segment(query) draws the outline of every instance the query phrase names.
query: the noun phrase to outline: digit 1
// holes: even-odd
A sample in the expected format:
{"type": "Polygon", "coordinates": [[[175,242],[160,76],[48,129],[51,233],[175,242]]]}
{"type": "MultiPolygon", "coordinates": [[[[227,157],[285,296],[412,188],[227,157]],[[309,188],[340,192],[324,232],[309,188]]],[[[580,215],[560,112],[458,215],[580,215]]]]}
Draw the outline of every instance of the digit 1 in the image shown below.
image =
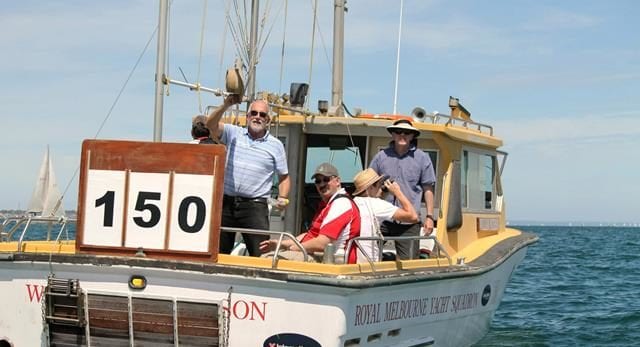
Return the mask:
{"type": "Polygon", "coordinates": [[[113,227],[114,211],[114,201],[115,191],[107,191],[104,195],[95,201],[95,208],[105,204],[105,210],[103,220],[103,227],[113,227]]]}

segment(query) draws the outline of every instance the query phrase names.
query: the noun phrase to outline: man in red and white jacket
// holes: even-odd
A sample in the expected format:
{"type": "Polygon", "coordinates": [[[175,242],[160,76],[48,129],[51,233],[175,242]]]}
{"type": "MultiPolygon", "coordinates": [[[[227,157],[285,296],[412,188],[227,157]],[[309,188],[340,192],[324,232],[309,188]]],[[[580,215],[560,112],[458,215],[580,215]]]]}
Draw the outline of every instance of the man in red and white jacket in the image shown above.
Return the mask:
{"type": "MultiPolygon", "coordinates": [[[[312,177],[315,181],[316,188],[322,199],[317,211],[313,218],[311,226],[307,232],[300,235],[297,238],[308,253],[323,252],[327,244],[331,243],[335,244],[335,257],[343,256],[346,263],[357,263],[356,247],[352,247],[350,254],[345,256],[348,241],[360,235],[360,216],[358,208],[342,187],[338,170],[332,165],[328,163],[323,163],[316,168],[312,177]]],[[[301,251],[293,241],[284,239],[281,243],[281,248],[291,251],[301,251]]],[[[261,243],[262,252],[273,250],[277,244],[277,240],[268,240],[261,243]]]]}

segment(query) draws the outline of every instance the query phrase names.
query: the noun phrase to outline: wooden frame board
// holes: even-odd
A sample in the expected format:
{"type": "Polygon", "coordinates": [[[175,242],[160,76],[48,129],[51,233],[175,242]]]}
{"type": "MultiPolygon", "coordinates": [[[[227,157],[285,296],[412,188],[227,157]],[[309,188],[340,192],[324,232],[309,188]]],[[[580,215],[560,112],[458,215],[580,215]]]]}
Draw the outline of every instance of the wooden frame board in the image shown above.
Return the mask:
{"type": "Polygon", "coordinates": [[[139,256],[154,258],[194,260],[217,262],[221,219],[226,148],[221,145],[204,145],[108,140],[84,140],[82,147],[76,244],[76,252],[110,255],[139,256]]]}

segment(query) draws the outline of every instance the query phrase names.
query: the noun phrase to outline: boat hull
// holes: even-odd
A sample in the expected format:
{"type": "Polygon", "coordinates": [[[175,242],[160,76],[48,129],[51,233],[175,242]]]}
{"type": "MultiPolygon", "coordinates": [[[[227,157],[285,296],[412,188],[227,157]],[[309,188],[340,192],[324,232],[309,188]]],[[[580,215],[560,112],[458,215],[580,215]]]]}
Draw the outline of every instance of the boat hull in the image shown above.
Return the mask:
{"type": "Polygon", "coordinates": [[[43,320],[43,297],[48,275],[54,274],[56,278],[78,279],[85,296],[104,295],[130,300],[134,298],[150,298],[168,302],[186,302],[215,304],[218,308],[218,345],[241,346],[279,344],[284,345],[306,341],[307,345],[334,346],[356,345],[363,346],[417,346],[422,345],[461,346],[474,344],[487,333],[493,316],[502,298],[506,285],[516,267],[524,258],[527,246],[524,246],[512,252],[496,265],[485,269],[472,267],[452,274],[436,272],[422,274],[402,283],[381,277],[376,279],[353,282],[333,276],[305,279],[297,279],[279,274],[268,277],[240,275],[234,271],[211,273],[195,270],[133,266],[118,264],[107,265],[80,263],[13,260],[0,262],[0,291],[4,294],[7,304],[0,314],[0,337],[16,346],[48,346],[49,333],[43,320]],[[132,275],[143,276],[148,281],[145,290],[131,289],[128,284],[132,275]]]}

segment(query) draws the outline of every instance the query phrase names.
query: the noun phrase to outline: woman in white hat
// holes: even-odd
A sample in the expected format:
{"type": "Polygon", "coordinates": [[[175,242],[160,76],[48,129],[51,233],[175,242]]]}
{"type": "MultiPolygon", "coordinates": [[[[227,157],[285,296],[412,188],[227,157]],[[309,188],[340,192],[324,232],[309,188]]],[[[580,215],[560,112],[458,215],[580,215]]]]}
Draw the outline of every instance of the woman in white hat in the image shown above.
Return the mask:
{"type": "MultiPolygon", "coordinates": [[[[354,192],[354,200],[360,212],[361,220],[360,236],[373,237],[381,237],[380,228],[380,223],[393,220],[406,223],[418,223],[418,215],[410,201],[402,192],[400,187],[397,183],[387,179],[383,176],[378,175],[373,169],[369,168],[358,173],[354,178],[355,191],[354,192]],[[381,198],[383,194],[383,188],[395,197],[401,206],[397,206],[381,198]]],[[[378,241],[360,241],[361,250],[366,252],[370,259],[374,261],[381,261],[381,253],[378,241]]],[[[359,250],[358,255],[358,263],[367,262],[367,258],[359,250]]]]}

